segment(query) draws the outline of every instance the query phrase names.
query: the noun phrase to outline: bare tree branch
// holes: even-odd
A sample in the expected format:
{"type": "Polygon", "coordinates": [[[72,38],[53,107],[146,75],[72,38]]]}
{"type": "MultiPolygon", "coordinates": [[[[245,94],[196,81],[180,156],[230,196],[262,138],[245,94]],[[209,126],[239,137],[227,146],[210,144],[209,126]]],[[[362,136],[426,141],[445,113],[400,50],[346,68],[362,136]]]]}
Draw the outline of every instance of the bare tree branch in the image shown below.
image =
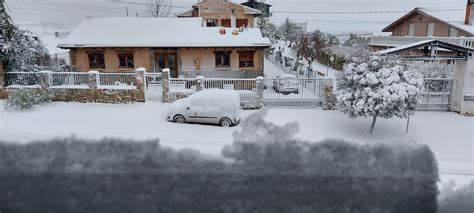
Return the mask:
{"type": "Polygon", "coordinates": [[[148,0],[149,5],[148,6],[147,11],[148,9],[149,16],[154,17],[168,17],[172,16],[172,8],[169,1],[167,0],[148,0]]]}

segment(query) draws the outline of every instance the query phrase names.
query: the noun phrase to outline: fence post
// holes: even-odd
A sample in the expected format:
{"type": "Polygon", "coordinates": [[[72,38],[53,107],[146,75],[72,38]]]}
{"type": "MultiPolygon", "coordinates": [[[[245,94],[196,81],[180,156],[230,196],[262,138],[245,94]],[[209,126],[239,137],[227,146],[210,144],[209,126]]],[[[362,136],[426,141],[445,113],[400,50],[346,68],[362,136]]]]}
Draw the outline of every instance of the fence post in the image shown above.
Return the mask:
{"type": "Polygon", "coordinates": [[[39,73],[40,77],[41,88],[45,89],[50,87],[52,84],[52,72],[50,71],[41,71],[37,73],[39,73]]]}
{"type": "Polygon", "coordinates": [[[97,89],[99,84],[100,79],[99,76],[99,72],[97,71],[89,71],[88,74],[89,74],[88,79],[89,88],[93,89],[97,89]]]}
{"type": "Polygon", "coordinates": [[[140,92],[140,96],[138,98],[146,101],[146,93],[145,95],[146,88],[145,90],[146,84],[146,68],[141,67],[141,68],[136,69],[135,74],[135,85],[140,92]]]}
{"type": "Polygon", "coordinates": [[[258,107],[260,108],[264,106],[263,102],[265,86],[265,78],[260,76],[256,78],[256,87],[257,91],[258,107]]]}
{"type": "Polygon", "coordinates": [[[3,65],[3,63],[0,63],[0,88],[3,88],[6,84],[6,75],[3,65]]]}
{"type": "Polygon", "coordinates": [[[162,82],[163,98],[163,102],[165,103],[169,103],[170,101],[170,94],[169,96],[170,90],[170,69],[168,68],[166,68],[162,70],[162,82]]]}
{"type": "Polygon", "coordinates": [[[204,85],[205,77],[203,76],[198,76],[196,77],[197,81],[196,88],[196,92],[202,91],[204,89],[204,85]]]}

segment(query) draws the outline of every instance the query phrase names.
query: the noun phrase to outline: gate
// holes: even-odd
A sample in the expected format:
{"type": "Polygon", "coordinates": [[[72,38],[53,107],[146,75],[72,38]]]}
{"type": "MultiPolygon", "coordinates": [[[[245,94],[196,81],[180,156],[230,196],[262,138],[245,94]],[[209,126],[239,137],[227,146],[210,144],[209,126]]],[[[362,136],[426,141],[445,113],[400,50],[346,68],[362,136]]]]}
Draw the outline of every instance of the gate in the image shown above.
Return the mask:
{"type": "Polygon", "coordinates": [[[324,88],[332,85],[334,79],[328,78],[321,78],[299,79],[293,79],[276,78],[272,79],[265,79],[265,88],[263,96],[265,106],[275,106],[298,107],[317,107],[321,106],[324,99],[324,88]]]}
{"type": "Polygon", "coordinates": [[[451,98],[453,82],[453,79],[439,78],[424,78],[424,89],[422,95],[422,103],[417,107],[421,110],[448,110],[451,103],[451,98]]]}
{"type": "Polygon", "coordinates": [[[149,100],[158,101],[162,101],[163,92],[162,87],[162,73],[146,73],[146,82],[145,80],[146,86],[146,99],[149,100]]]}

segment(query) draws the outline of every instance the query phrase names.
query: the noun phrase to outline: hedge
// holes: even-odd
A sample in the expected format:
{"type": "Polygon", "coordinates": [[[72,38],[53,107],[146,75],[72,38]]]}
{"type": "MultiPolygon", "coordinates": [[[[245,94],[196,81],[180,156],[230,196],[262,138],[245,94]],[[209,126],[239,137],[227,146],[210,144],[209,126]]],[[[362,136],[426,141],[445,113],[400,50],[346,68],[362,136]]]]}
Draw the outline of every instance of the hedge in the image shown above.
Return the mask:
{"type": "Polygon", "coordinates": [[[261,145],[256,143],[235,144],[236,151],[224,154],[228,159],[204,155],[192,150],[177,151],[160,146],[158,141],[146,141],[142,142],[107,139],[100,141],[88,141],[72,138],[20,145],[0,142],[0,209],[1,213],[42,212],[197,212],[296,212],[300,213],[311,212],[436,212],[437,180],[437,166],[432,152],[426,146],[414,145],[399,146],[383,145],[356,145],[341,141],[329,140],[315,144],[294,141],[261,145]]]}

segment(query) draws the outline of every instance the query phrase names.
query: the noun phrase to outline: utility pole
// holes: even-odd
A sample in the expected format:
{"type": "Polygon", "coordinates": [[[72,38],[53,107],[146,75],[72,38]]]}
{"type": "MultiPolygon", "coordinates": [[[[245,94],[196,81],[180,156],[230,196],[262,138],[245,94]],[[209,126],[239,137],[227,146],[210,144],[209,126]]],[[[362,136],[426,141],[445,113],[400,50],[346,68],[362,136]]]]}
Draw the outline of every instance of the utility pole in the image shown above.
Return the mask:
{"type": "Polygon", "coordinates": [[[129,17],[129,11],[127,6],[126,9],[126,16],[129,17]]]}

